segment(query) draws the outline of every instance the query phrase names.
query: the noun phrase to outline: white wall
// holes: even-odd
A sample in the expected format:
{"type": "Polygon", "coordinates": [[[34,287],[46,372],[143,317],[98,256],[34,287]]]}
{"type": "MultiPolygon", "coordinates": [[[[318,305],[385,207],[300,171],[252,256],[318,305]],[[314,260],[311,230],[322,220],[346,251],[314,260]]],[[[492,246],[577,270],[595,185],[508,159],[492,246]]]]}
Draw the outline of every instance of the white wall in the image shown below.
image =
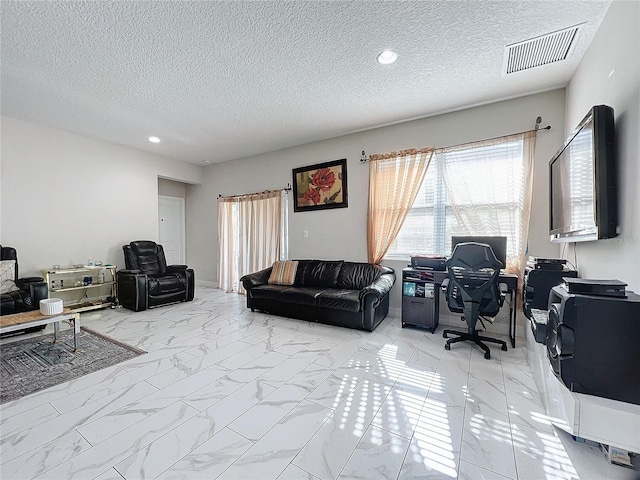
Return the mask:
{"type": "Polygon", "coordinates": [[[158,195],[171,196],[173,197],[186,198],[186,191],[187,185],[181,182],[174,181],[161,178],[158,178],[158,195]]]}
{"type": "Polygon", "coordinates": [[[67,265],[86,262],[89,257],[124,267],[121,245],[135,239],[158,239],[158,177],[170,178],[189,183],[202,182],[202,167],[102,141],[9,118],[3,116],[1,128],[2,145],[1,205],[2,245],[15,247],[18,251],[21,275],[33,275],[53,264],[67,265]]]}
{"type": "MultiPolygon", "coordinates": [[[[548,241],[548,161],[564,141],[564,90],[561,89],[368,131],[271,153],[205,167],[204,185],[189,187],[188,216],[200,220],[188,230],[189,237],[196,240],[190,244],[190,254],[200,267],[199,280],[217,281],[217,195],[248,193],[283,187],[292,180],[292,169],[298,167],[346,157],[348,178],[348,208],[325,210],[313,212],[294,212],[290,194],[290,258],[340,259],[367,261],[366,227],[368,192],[368,163],[360,163],[361,152],[382,153],[410,147],[441,146],[453,145],[532,129],[537,116],[543,116],[543,125],[552,124],[552,130],[539,132],[536,149],[533,208],[529,242],[530,255],[553,257],[559,256],[559,247],[548,241]],[[309,230],[309,238],[303,238],[303,230],[309,230]]],[[[398,281],[392,293],[391,308],[399,308],[402,299],[398,281]]],[[[407,265],[408,259],[403,262],[383,262],[399,271],[407,265]]]]}
{"type": "Polygon", "coordinates": [[[605,104],[614,108],[615,116],[619,173],[619,217],[620,233],[617,238],[592,242],[577,243],[567,250],[566,255],[572,262],[575,254],[581,276],[585,278],[618,279],[629,284],[629,290],[640,292],[640,104],[640,1],[614,1],[610,7],[597,33],[567,88],[567,102],[565,128],[567,134],[576,126],[593,105],[605,104]]]}
{"type": "MultiPolygon", "coordinates": [[[[195,273],[197,282],[202,282],[211,286],[217,286],[217,196],[222,192],[220,183],[224,184],[224,179],[216,180],[219,170],[214,170],[210,167],[205,167],[202,185],[191,185],[187,187],[186,207],[187,265],[196,264],[200,267],[195,273]]],[[[242,176],[242,171],[235,173],[242,176]]],[[[224,190],[227,194],[232,192],[224,190]]],[[[235,183],[241,182],[238,179],[235,183]]],[[[249,192],[253,190],[245,190],[249,192]]]]}
{"type": "MultiPolygon", "coordinates": [[[[3,170],[2,165],[2,158],[3,156],[1,150],[1,142],[0,144],[0,243],[1,245],[2,235],[2,190],[1,185],[2,187],[2,174],[3,170]]],[[[3,119],[0,116],[0,131],[1,133],[3,119]]]]}

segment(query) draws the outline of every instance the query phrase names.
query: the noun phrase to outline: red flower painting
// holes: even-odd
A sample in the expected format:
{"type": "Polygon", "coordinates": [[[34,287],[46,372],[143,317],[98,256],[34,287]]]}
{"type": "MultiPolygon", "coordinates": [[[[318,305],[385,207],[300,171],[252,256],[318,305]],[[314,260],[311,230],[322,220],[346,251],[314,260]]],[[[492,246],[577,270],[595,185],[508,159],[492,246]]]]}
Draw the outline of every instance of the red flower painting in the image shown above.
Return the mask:
{"type": "Polygon", "coordinates": [[[335,175],[330,168],[323,168],[316,171],[312,176],[312,185],[324,191],[329,191],[333,186],[335,182],[335,175]]]}
{"type": "Polygon", "coordinates": [[[320,203],[321,198],[320,189],[310,188],[304,193],[303,197],[305,201],[309,204],[318,205],[319,201],[320,203]]]}
{"type": "Polygon", "coordinates": [[[315,209],[338,208],[347,206],[346,177],[346,159],[299,168],[293,170],[294,189],[295,199],[294,207],[295,211],[301,211],[315,209]]]}

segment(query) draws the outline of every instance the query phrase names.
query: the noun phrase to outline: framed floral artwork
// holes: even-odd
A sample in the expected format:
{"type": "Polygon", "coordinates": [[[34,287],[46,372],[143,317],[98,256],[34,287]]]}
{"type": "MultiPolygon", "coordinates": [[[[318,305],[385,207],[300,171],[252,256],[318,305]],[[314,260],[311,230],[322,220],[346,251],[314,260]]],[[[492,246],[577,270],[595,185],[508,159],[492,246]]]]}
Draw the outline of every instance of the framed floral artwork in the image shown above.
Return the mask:
{"type": "Polygon", "coordinates": [[[347,158],[293,169],[294,212],[348,207],[347,182],[347,158]]]}

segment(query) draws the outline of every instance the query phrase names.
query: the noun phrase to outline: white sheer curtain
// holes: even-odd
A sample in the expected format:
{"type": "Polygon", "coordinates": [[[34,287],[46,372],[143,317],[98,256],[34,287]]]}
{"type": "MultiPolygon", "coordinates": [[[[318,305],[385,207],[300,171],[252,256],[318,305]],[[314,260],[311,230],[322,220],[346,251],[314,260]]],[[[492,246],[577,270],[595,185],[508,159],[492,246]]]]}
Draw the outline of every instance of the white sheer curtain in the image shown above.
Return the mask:
{"type": "Polygon", "coordinates": [[[379,263],[396,237],[406,217],[409,212],[422,183],[434,150],[430,148],[411,149],[383,154],[371,155],[369,169],[369,196],[367,230],[367,239],[368,261],[372,263],[379,263]]]}
{"type": "Polygon", "coordinates": [[[218,202],[218,287],[226,292],[233,291],[239,283],[239,278],[237,264],[238,237],[237,206],[238,202],[228,198],[220,198],[218,202]]]}
{"type": "Polygon", "coordinates": [[[450,206],[453,211],[462,234],[471,235],[494,235],[507,236],[507,270],[522,276],[526,262],[525,258],[531,207],[533,168],[536,132],[532,131],[438,150],[436,156],[442,168],[444,181],[450,206]]]}
{"type": "Polygon", "coordinates": [[[219,267],[218,272],[219,288],[227,292],[245,293],[240,280],[243,275],[261,270],[270,266],[277,260],[281,259],[283,252],[283,242],[286,246],[286,234],[283,230],[286,222],[283,218],[283,196],[282,190],[252,194],[219,198],[218,219],[218,249],[219,267]]]}

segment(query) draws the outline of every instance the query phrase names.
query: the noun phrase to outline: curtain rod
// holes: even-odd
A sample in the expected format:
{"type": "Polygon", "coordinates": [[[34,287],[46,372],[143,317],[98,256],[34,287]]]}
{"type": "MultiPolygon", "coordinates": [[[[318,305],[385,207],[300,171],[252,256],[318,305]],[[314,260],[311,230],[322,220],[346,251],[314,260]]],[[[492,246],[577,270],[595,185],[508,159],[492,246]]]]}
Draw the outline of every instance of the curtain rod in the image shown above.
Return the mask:
{"type": "MultiPolygon", "coordinates": [[[[277,189],[275,190],[267,190],[260,192],[248,193],[244,194],[230,195],[224,196],[226,195],[219,194],[217,198],[226,198],[243,197],[247,196],[263,194],[278,191],[277,189]]],[[[286,187],[280,190],[284,191],[287,195],[292,188],[290,183],[287,183],[286,187]]]]}
{"type": "MultiPolygon", "coordinates": [[[[508,136],[524,134],[526,133],[543,130],[551,130],[551,124],[541,128],[540,124],[542,123],[542,117],[538,116],[536,119],[534,129],[525,131],[518,132],[506,135],[502,135],[484,139],[483,140],[479,140],[467,142],[451,146],[443,147],[439,147],[434,149],[434,153],[439,153],[444,150],[449,148],[458,147],[473,143],[492,140],[508,136]]],[[[369,162],[369,157],[362,149],[360,162],[369,162]]]]}

